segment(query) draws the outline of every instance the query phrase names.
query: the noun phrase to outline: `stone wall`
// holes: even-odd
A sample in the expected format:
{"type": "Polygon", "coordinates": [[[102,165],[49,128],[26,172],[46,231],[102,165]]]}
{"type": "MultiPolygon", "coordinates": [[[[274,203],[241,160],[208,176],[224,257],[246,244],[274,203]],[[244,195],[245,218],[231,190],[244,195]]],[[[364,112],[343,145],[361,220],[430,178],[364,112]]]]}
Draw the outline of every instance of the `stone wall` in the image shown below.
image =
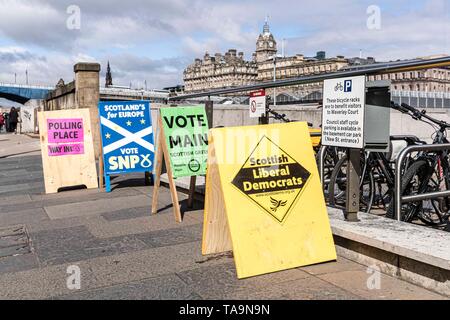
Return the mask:
{"type": "Polygon", "coordinates": [[[57,88],[53,91],[49,93],[45,102],[45,111],[51,111],[69,109],[73,109],[77,108],[75,91],[76,89],[75,80],[74,82],[69,83],[62,87],[57,88]]]}

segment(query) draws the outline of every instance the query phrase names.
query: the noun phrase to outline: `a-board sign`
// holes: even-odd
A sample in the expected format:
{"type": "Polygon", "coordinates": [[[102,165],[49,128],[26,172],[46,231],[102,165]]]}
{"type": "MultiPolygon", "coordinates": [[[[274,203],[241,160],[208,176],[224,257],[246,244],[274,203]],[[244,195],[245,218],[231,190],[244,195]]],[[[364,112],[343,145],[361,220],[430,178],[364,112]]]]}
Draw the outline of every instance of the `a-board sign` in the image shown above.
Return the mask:
{"type": "Polygon", "coordinates": [[[150,102],[146,101],[110,101],[99,103],[99,110],[101,134],[106,190],[111,192],[110,179],[111,175],[140,172],[152,172],[154,159],[154,141],[151,117],[150,102]]]}
{"type": "Polygon", "coordinates": [[[39,112],[38,117],[45,185],[46,193],[56,193],[61,188],[67,187],[84,186],[88,188],[98,188],[97,174],[91,128],[89,109],[72,109],[68,110],[39,112]]]}
{"type": "Polygon", "coordinates": [[[166,142],[168,148],[172,171],[174,178],[197,176],[206,174],[208,147],[208,122],[204,105],[191,107],[164,108],[160,110],[165,134],[166,142]]]}
{"type": "Polygon", "coordinates": [[[364,118],[366,90],[366,79],[364,75],[356,77],[333,79],[324,81],[323,109],[322,128],[322,145],[350,148],[357,148],[362,149],[364,146],[364,118]]]}
{"type": "Polygon", "coordinates": [[[158,126],[159,130],[157,140],[157,148],[155,159],[155,180],[152,201],[152,213],[156,214],[158,210],[158,199],[163,161],[165,162],[175,218],[177,222],[181,222],[182,220],[178,196],[174,179],[185,177],[191,177],[191,182],[189,203],[192,203],[193,198],[195,191],[195,177],[206,174],[208,151],[208,120],[204,106],[195,106],[193,107],[182,107],[164,108],[160,109],[160,114],[158,118],[158,126]]]}
{"type": "Polygon", "coordinates": [[[266,94],[264,89],[261,89],[261,90],[253,92],[250,93],[249,108],[250,119],[251,118],[258,118],[266,114],[266,94]]]}
{"type": "Polygon", "coordinates": [[[295,123],[216,129],[211,129],[206,184],[206,195],[202,254],[215,254],[233,250],[238,276],[244,278],[297,267],[335,260],[336,254],[318,171],[307,124],[302,122],[295,123]]]}

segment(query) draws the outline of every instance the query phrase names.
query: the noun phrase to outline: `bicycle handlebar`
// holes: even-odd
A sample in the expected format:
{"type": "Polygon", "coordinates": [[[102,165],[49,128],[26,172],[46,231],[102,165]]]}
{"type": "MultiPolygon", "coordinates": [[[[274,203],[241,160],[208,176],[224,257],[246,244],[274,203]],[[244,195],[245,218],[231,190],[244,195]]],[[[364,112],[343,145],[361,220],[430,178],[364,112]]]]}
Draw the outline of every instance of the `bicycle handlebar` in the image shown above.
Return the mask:
{"type": "Polygon", "coordinates": [[[402,103],[401,106],[402,108],[406,109],[411,112],[414,113],[419,112],[420,114],[420,111],[411,106],[406,104],[407,103],[402,103]]]}
{"type": "Polygon", "coordinates": [[[409,113],[409,110],[393,102],[391,102],[391,108],[392,108],[403,113],[409,113]]]}
{"type": "Polygon", "coordinates": [[[403,113],[406,113],[412,116],[414,119],[423,121],[422,118],[425,118],[441,127],[443,129],[445,129],[450,128],[450,124],[444,121],[439,120],[427,115],[425,110],[420,111],[417,109],[405,103],[403,103],[400,105],[396,104],[398,103],[391,102],[391,107],[394,109],[399,111],[403,113]]]}

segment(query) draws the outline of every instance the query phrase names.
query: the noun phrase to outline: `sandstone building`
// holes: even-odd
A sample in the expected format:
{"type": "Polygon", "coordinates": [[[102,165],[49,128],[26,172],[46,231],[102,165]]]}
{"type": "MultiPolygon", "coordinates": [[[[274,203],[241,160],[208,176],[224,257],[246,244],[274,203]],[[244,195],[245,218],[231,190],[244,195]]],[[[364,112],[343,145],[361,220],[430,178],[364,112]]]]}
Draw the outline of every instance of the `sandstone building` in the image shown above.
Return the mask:
{"type": "MultiPolygon", "coordinates": [[[[253,54],[251,60],[245,60],[242,52],[237,53],[236,49],[230,49],[224,56],[217,52],[213,57],[206,53],[203,59],[197,59],[184,70],[184,77],[185,93],[193,93],[216,89],[227,88],[276,80],[280,80],[304,76],[327,73],[360,66],[360,65],[377,63],[373,57],[365,58],[348,58],[341,56],[327,58],[325,52],[319,51],[315,57],[307,57],[301,54],[287,57],[277,56],[278,49],[276,40],[270,30],[269,24],[266,22],[256,42],[256,50],[253,54]]],[[[391,90],[406,92],[429,92],[450,93],[450,68],[435,68],[427,70],[382,75],[369,77],[369,80],[379,80],[384,79],[393,81],[391,90]]],[[[322,83],[315,83],[276,89],[277,101],[282,102],[301,99],[306,100],[321,99],[322,91],[322,83]]],[[[273,94],[273,90],[267,90],[268,95],[273,94]]]]}

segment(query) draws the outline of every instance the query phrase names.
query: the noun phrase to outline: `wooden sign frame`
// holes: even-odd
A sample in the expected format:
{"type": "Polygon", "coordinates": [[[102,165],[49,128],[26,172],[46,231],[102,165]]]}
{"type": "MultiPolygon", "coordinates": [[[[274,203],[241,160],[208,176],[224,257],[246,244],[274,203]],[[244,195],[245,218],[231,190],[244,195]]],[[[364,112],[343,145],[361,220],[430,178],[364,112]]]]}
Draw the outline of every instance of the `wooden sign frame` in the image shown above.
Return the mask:
{"type": "Polygon", "coordinates": [[[173,177],[169,155],[168,148],[164,131],[161,114],[159,112],[158,119],[158,133],[156,141],[155,164],[154,174],[155,174],[154,186],[152,200],[152,214],[157,214],[158,210],[158,203],[159,191],[161,180],[162,169],[163,163],[163,157],[165,162],[173,207],[173,211],[175,218],[176,222],[180,223],[182,222],[182,218],[178,195],[175,182],[173,177]]]}
{"type": "MultiPolygon", "coordinates": [[[[86,186],[87,189],[98,188],[98,179],[90,118],[90,113],[89,109],[69,109],[71,110],[49,111],[38,112],[38,119],[40,136],[45,188],[47,194],[56,193],[61,188],[80,186],[86,186]],[[49,118],[54,120],[63,119],[83,119],[83,146],[84,150],[82,154],[64,154],[56,156],[49,156],[49,149],[48,128],[47,124],[49,118]]],[[[71,144],[63,144],[67,146],[71,144]]]]}
{"type": "Polygon", "coordinates": [[[223,192],[221,184],[218,166],[216,162],[216,159],[214,143],[210,143],[208,154],[208,169],[206,179],[205,201],[202,249],[202,254],[205,255],[218,254],[234,250],[233,249],[229,226],[227,220],[227,215],[223,192]]]}
{"type": "MultiPolygon", "coordinates": [[[[170,131],[166,133],[163,125],[163,115],[160,109],[158,116],[158,133],[156,141],[155,164],[155,180],[152,201],[152,214],[156,214],[158,210],[158,202],[159,190],[161,182],[161,178],[163,162],[163,157],[166,168],[174,211],[175,218],[177,222],[182,222],[182,218],[178,196],[172,165],[173,158],[171,161],[166,134],[169,134],[170,136],[170,131]]],[[[192,209],[194,200],[197,177],[195,176],[190,176],[189,194],[187,207],[192,209]]],[[[189,175],[181,175],[181,177],[189,177],[189,175]]],[[[205,165],[206,163],[206,157],[205,159],[205,165]]],[[[191,173],[193,173],[191,169],[191,173]]]]}
{"type": "Polygon", "coordinates": [[[306,123],[298,123],[213,129],[210,132],[202,249],[202,255],[218,254],[233,251],[237,274],[239,279],[325,262],[336,260],[336,253],[308,128],[306,123]],[[237,143],[246,148],[244,153],[234,153],[235,161],[228,159],[228,148],[236,148],[237,143]],[[297,140],[289,139],[296,132],[297,140]]]}

